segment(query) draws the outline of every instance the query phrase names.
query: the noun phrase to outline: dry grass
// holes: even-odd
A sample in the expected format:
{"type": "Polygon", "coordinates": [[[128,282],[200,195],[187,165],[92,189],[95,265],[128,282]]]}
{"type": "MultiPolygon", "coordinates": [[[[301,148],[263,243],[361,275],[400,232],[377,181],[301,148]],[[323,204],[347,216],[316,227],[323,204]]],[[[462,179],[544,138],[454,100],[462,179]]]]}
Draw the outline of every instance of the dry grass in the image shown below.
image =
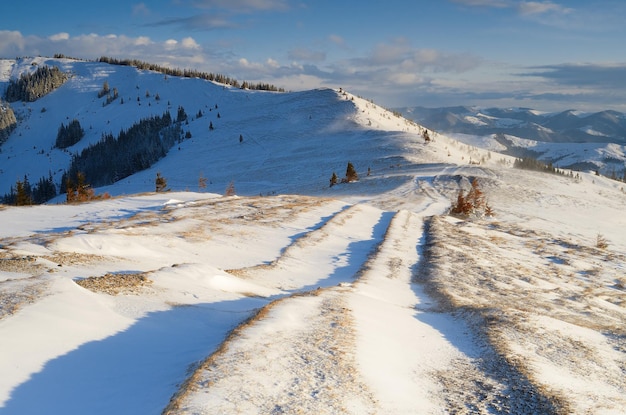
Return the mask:
{"type": "Polygon", "coordinates": [[[165,409],[162,411],[162,415],[172,415],[177,413],[181,408],[184,401],[189,395],[195,391],[205,370],[213,365],[227,352],[229,345],[242,335],[246,328],[267,317],[270,310],[281,302],[285,300],[285,297],[271,302],[265,306],[259,309],[251,316],[231,331],[228,334],[224,340],[210,356],[202,362],[195,366],[195,370],[180,386],[177,392],[173,395],[165,409]]]}
{"type": "MultiPolygon", "coordinates": [[[[201,389],[210,391],[211,387],[218,386],[223,379],[236,378],[252,369],[248,366],[258,361],[254,355],[259,352],[257,341],[270,348],[278,339],[257,339],[248,347],[243,347],[235,343],[242,337],[247,339],[245,332],[248,328],[269,317],[272,311],[286,302],[305,296],[321,296],[318,311],[310,317],[309,325],[303,326],[301,331],[289,332],[287,337],[274,346],[284,351],[279,354],[269,353],[267,365],[284,368],[290,375],[281,374],[281,380],[285,385],[277,391],[267,391],[260,382],[256,390],[253,386],[259,379],[245,379],[244,383],[232,382],[234,390],[229,390],[230,402],[223,402],[224,408],[211,408],[217,413],[227,413],[227,409],[236,406],[239,397],[255,407],[258,413],[274,413],[279,407],[282,413],[319,413],[320,407],[333,413],[349,413],[344,406],[346,393],[353,399],[358,397],[365,400],[375,409],[375,403],[364,385],[358,381],[358,373],[353,354],[346,354],[345,350],[353,350],[355,338],[350,310],[344,307],[340,293],[336,288],[315,290],[274,301],[259,310],[245,322],[232,331],[216,351],[202,363],[196,366],[193,374],[187,379],[162,413],[169,415],[189,412],[186,398],[201,389]],[[291,347],[285,347],[284,342],[289,342],[291,347]]],[[[276,337],[287,334],[276,333],[276,337]]]]}
{"type": "Polygon", "coordinates": [[[100,263],[106,261],[111,261],[111,258],[98,255],[70,252],[65,252],[57,251],[51,255],[43,256],[45,259],[63,266],[86,265],[100,263]]]}
{"type": "MultiPolygon", "coordinates": [[[[584,344],[567,333],[544,328],[542,321],[548,321],[593,330],[606,336],[619,339],[624,334],[623,323],[626,319],[626,310],[623,305],[623,292],[615,288],[614,281],[619,281],[615,270],[625,268],[623,255],[611,254],[612,262],[607,262],[607,252],[594,246],[586,246],[515,225],[480,222],[456,222],[435,216],[427,225],[427,242],[424,264],[419,280],[424,283],[428,293],[438,301],[440,310],[464,316],[493,349],[494,359],[501,362],[494,374],[502,373],[501,368],[527,384],[526,388],[547,399],[552,406],[552,410],[543,413],[569,414],[573,410],[562,391],[542,382],[528,359],[523,356],[526,352],[557,365],[582,379],[591,376],[618,388],[626,387],[623,376],[590,345],[584,344]],[[498,235],[502,232],[511,236],[504,238],[498,235]]],[[[601,398],[589,396],[590,402],[601,398]]]]}
{"type": "Polygon", "coordinates": [[[24,279],[10,279],[0,282],[0,320],[13,314],[25,306],[32,304],[45,295],[50,283],[39,277],[32,277],[24,279]]]}
{"type": "Polygon", "coordinates": [[[47,269],[43,265],[37,262],[37,258],[33,256],[16,255],[10,252],[0,252],[0,271],[6,272],[27,274],[33,276],[40,275],[47,269]]]}
{"type": "Polygon", "coordinates": [[[94,292],[105,293],[110,295],[131,294],[141,294],[144,289],[152,284],[152,281],[147,277],[145,273],[134,273],[132,274],[108,274],[98,277],[91,277],[75,280],[76,284],[84,288],[94,292]]]}

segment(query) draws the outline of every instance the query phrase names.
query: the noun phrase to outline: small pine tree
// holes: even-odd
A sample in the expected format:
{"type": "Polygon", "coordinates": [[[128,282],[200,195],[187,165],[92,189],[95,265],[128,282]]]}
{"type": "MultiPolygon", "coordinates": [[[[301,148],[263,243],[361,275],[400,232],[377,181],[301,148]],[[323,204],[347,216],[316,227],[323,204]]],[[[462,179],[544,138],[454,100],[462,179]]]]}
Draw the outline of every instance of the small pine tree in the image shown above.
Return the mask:
{"type": "Polygon", "coordinates": [[[158,192],[165,192],[167,187],[167,183],[166,179],[162,176],[161,176],[160,172],[157,172],[155,182],[155,191],[158,192]]]}
{"type": "Polygon", "coordinates": [[[101,98],[109,94],[110,90],[109,84],[108,81],[105,80],[103,83],[102,89],[98,92],[98,98],[101,98]]]}
{"type": "Polygon", "coordinates": [[[28,191],[28,187],[26,180],[22,181],[18,180],[16,183],[16,189],[15,204],[18,206],[24,206],[32,204],[32,199],[28,191]]]}
{"type": "Polygon", "coordinates": [[[66,199],[67,203],[77,203],[106,198],[110,197],[107,193],[102,196],[96,196],[95,192],[91,186],[86,182],[86,178],[84,173],[79,171],[76,175],[76,185],[73,185],[73,182],[69,179],[67,180],[66,185],[66,199]]]}
{"type": "Polygon", "coordinates": [[[179,122],[183,122],[187,120],[187,115],[183,107],[181,106],[179,106],[177,112],[177,116],[176,121],[179,122]]]}
{"type": "Polygon", "coordinates": [[[236,193],[234,185],[234,181],[231,181],[228,185],[225,191],[224,196],[232,196],[236,195],[236,193]]]}
{"type": "Polygon", "coordinates": [[[471,206],[474,211],[479,211],[483,209],[485,204],[484,195],[482,191],[479,186],[478,179],[474,178],[471,183],[471,188],[467,195],[467,199],[471,206]]]}
{"type": "Polygon", "coordinates": [[[596,247],[603,250],[607,249],[609,244],[608,243],[607,239],[602,235],[600,234],[598,234],[596,240],[596,247]]]}
{"type": "Polygon", "coordinates": [[[335,172],[333,172],[331,177],[330,180],[330,187],[334,186],[338,182],[338,178],[335,172]]]}
{"type": "Polygon", "coordinates": [[[425,129],[422,134],[422,135],[424,139],[425,143],[429,143],[431,140],[428,130],[425,129]]]}
{"type": "Polygon", "coordinates": [[[352,163],[348,161],[346,172],[345,180],[348,182],[358,181],[358,175],[352,163]]]}
{"type": "Polygon", "coordinates": [[[201,191],[206,189],[207,185],[207,180],[203,175],[202,173],[201,173],[198,180],[198,187],[201,191]]]}

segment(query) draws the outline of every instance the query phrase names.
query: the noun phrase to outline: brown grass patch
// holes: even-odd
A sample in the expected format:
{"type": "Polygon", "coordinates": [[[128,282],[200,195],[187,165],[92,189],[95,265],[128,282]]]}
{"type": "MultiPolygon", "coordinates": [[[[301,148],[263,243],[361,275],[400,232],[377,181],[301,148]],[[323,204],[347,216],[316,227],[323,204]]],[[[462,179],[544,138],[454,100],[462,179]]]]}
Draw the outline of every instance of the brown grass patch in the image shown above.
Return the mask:
{"type": "Polygon", "coordinates": [[[112,274],[108,273],[100,277],[91,277],[75,280],[76,284],[93,292],[105,293],[110,295],[131,294],[140,294],[143,289],[151,285],[152,281],[147,277],[145,273],[123,274],[112,274]]]}

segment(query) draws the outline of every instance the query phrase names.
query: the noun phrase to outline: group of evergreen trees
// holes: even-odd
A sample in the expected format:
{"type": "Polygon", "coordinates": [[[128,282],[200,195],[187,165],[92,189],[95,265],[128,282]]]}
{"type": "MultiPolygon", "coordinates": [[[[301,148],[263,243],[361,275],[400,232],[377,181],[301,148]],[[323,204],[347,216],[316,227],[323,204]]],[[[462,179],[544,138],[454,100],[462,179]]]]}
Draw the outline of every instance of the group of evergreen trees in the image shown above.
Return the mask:
{"type": "Polygon", "coordinates": [[[210,73],[187,69],[176,69],[164,67],[159,65],[132,59],[119,59],[103,56],[97,61],[115,65],[132,66],[142,70],[149,70],[162,73],[166,75],[191,78],[197,78],[216,82],[244,89],[273,91],[280,92],[285,92],[284,88],[278,88],[272,84],[262,83],[253,84],[245,81],[241,84],[237,80],[221,74],[210,73]]]}
{"type": "MultiPolygon", "coordinates": [[[[347,164],[345,177],[341,179],[341,183],[348,183],[360,180],[359,179],[358,174],[352,163],[348,162],[347,164]]],[[[334,171],[331,176],[330,183],[330,187],[331,187],[339,183],[339,179],[337,175],[334,171]]],[[[368,176],[370,171],[368,167],[368,176]]]]}
{"type": "Polygon", "coordinates": [[[43,177],[33,186],[30,183],[26,175],[23,180],[18,180],[14,186],[11,186],[9,193],[4,195],[0,200],[3,204],[20,206],[44,203],[57,195],[57,190],[52,177],[51,172],[47,178],[43,177]]]}
{"type": "MultiPolygon", "coordinates": [[[[531,170],[554,174],[565,175],[565,171],[553,166],[552,163],[545,163],[534,158],[530,157],[525,157],[521,158],[517,158],[514,162],[513,166],[520,169],[531,170]]],[[[575,178],[576,180],[580,180],[580,176],[577,172],[575,176],[572,170],[570,170],[569,177],[575,178]]]]}
{"type": "Polygon", "coordinates": [[[109,104],[115,100],[119,97],[119,93],[117,89],[117,88],[114,87],[112,91],[111,90],[109,86],[108,81],[105,80],[102,88],[98,93],[98,98],[102,98],[102,97],[106,96],[106,100],[107,101],[103,102],[103,106],[105,106],[109,104]]]}
{"type": "Polygon", "coordinates": [[[17,124],[17,120],[13,111],[9,105],[0,100],[0,146],[7,140],[12,131],[16,128],[17,124]]]}
{"type": "Polygon", "coordinates": [[[173,145],[184,138],[180,123],[174,123],[169,112],[166,111],[162,116],[154,116],[141,120],[126,130],[122,130],[116,138],[110,133],[104,134],[99,142],[84,149],[80,154],[74,155],[69,168],[63,175],[61,190],[66,190],[68,182],[77,182],[79,173],[84,175],[85,182],[95,187],[99,186],[108,185],[149,167],[164,156],[173,145]]]}
{"type": "Polygon", "coordinates": [[[66,73],[62,72],[58,67],[43,66],[38,68],[34,73],[23,73],[18,80],[12,79],[8,83],[5,93],[5,100],[9,102],[21,101],[32,102],[61,86],[70,76],[66,73]]]}
{"type": "Polygon", "coordinates": [[[84,135],[84,131],[77,119],[74,119],[66,126],[62,123],[58,131],[55,143],[55,147],[62,149],[64,149],[73,145],[80,141],[84,135]]]}
{"type": "Polygon", "coordinates": [[[557,169],[550,163],[545,163],[534,158],[530,157],[525,157],[521,158],[517,158],[514,162],[514,167],[516,168],[528,170],[540,171],[552,173],[557,173],[557,169]]]}

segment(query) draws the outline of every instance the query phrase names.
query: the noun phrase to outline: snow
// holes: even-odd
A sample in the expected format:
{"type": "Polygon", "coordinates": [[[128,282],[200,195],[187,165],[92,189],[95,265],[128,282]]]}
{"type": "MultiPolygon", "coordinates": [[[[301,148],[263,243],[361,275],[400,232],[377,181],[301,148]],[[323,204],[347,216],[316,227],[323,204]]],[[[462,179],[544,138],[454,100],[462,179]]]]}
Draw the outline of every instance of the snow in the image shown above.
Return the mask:
{"type": "MultiPolygon", "coordinates": [[[[76,205],[55,204],[27,207],[0,207],[0,414],[316,413],[375,414],[510,413],[619,413],[626,404],[624,341],[626,245],[624,210],[626,206],[622,183],[581,172],[581,179],[516,170],[481,137],[445,136],[432,131],[432,142],[425,144],[419,126],[345,91],[324,90],[282,94],[235,90],[193,79],[179,80],[126,67],[61,60],[78,73],[70,85],[31,105],[32,114],[3,147],[2,184],[25,174],[17,160],[40,160],[32,146],[49,148],[51,138],[43,135],[44,123],[56,126],[54,100],[74,95],[79,115],[97,111],[91,103],[104,78],[127,93],[137,83],[176,105],[184,104],[189,114],[219,101],[220,139],[205,136],[209,116],[188,123],[194,137],[151,168],[100,190],[119,197],[76,205]],[[476,176],[497,216],[463,220],[445,215],[460,189],[476,176]],[[360,181],[327,187],[331,171],[340,173],[349,159],[359,166],[360,181]],[[151,193],[156,170],[169,179],[173,192],[151,193]],[[209,188],[196,193],[199,172],[212,180],[209,188]],[[235,180],[238,196],[220,196],[230,180],[235,180]],[[598,234],[608,241],[608,248],[597,248],[598,234]],[[38,121],[42,104],[49,108],[38,121]],[[114,292],[106,282],[118,281],[114,292]]],[[[97,139],[102,129],[120,129],[151,108],[144,104],[133,113],[109,107],[88,120],[95,127],[82,145],[97,139]]],[[[62,168],[69,155],[52,149],[48,159],[32,169],[34,175],[62,168]]],[[[2,65],[2,76],[21,69],[2,65]]]]}

